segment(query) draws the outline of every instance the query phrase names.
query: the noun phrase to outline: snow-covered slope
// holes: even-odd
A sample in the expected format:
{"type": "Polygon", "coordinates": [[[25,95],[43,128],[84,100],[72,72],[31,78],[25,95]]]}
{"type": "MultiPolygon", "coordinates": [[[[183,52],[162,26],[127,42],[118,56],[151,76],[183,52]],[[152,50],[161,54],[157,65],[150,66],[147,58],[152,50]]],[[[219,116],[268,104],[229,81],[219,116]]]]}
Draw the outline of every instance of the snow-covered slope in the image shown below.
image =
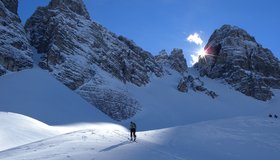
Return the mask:
{"type": "MultiPolygon", "coordinates": [[[[30,116],[48,124],[68,124],[59,127],[47,125],[27,117],[9,113],[0,113],[0,120],[3,124],[0,129],[1,149],[11,148],[0,152],[0,159],[7,160],[40,159],[50,159],[54,160],[73,159],[85,160],[100,159],[119,159],[123,160],[128,159],[192,159],[196,160],[211,159],[262,159],[269,157],[276,160],[280,154],[279,138],[280,123],[278,119],[268,117],[268,114],[275,114],[279,115],[280,91],[275,89],[273,99],[267,102],[259,101],[251,97],[247,97],[220,81],[205,77],[201,78],[207,88],[216,92],[219,96],[214,99],[206,95],[191,90],[187,93],[177,92],[177,86],[182,74],[171,69],[167,72],[171,74],[161,78],[151,75],[151,82],[142,88],[129,83],[125,84],[114,78],[108,73],[102,70],[97,71],[103,81],[99,89],[114,88],[138,100],[142,108],[135,117],[126,121],[120,122],[123,126],[127,126],[130,120],[136,121],[139,130],[144,132],[138,132],[138,143],[132,143],[128,141],[129,133],[125,128],[119,125],[107,123],[111,120],[98,110],[87,103],[75,93],[60,83],[47,72],[37,68],[13,73],[0,77],[0,111],[11,111],[30,116]],[[91,122],[87,125],[75,124],[81,122],[91,122]],[[147,131],[147,130],[162,128],[159,130],[147,131]]],[[[195,77],[199,75],[197,71],[189,68],[189,74],[195,77]]]]}
{"type": "Polygon", "coordinates": [[[8,74],[4,76],[0,77],[0,111],[14,112],[29,116],[51,125],[56,125],[73,123],[86,122],[103,122],[110,121],[110,119],[96,108],[89,104],[78,95],[62,84],[50,75],[48,72],[38,68],[33,68],[35,69],[25,70],[20,72],[8,74]]]}
{"type": "Polygon", "coordinates": [[[199,123],[195,123],[190,125],[160,130],[145,132],[145,137],[151,140],[150,142],[163,145],[165,149],[174,155],[176,155],[182,159],[190,159],[195,160],[199,159],[203,160],[207,159],[224,160],[236,159],[241,160],[252,159],[256,160],[270,159],[278,159],[280,152],[280,144],[279,146],[280,138],[279,134],[280,132],[280,120],[266,117],[254,116],[249,117],[240,117],[229,119],[224,119],[199,123]]]}
{"type": "MultiPolygon", "coordinates": [[[[99,87],[97,83],[94,83],[97,88],[98,94],[107,93],[109,99],[110,88],[114,88],[121,93],[126,94],[136,99],[142,107],[136,116],[126,121],[120,123],[127,126],[130,120],[136,121],[138,125],[139,130],[146,130],[163,128],[189,124],[191,123],[217,119],[251,115],[268,115],[279,108],[280,95],[278,90],[275,90],[275,96],[270,102],[262,102],[250,97],[245,96],[241,93],[216,80],[205,77],[201,80],[205,82],[205,87],[216,92],[219,96],[213,99],[209,96],[191,90],[187,93],[178,92],[176,87],[182,75],[173,70],[168,71],[173,74],[163,78],[151,77],[151,83],[143,87],[138,87],[132,84],[124,84],[117,79],[111,78],[111,75],[104,71],[100,70],[96,76],[101,76],[105,81],[99,87]]],[[[34,69],[13,73],[0,77],[0,110],[3,111],[19,113],[39,120],[50,125],[54,125],[69,124],[83,122],[112,122],[109,118],[97,109],[86,102],[75,93],[60,83],[47,72],[35,67],[34,69]]],[[[189,68],[189,73],[195,77],[198,75],[197,71],[189,68]]],[[[78,93],[84,90],[82,88],[78,93]]]]}
{"type": "Polygon", "coordinates": [[[253,116],[254,117],[241,117],[230,119],[226,119],[193,124],[184,126],[138,133],[138,138],[137,142],[131,142],[127,139],[128,133],[124,128],[114,125],[109,125],[98,128],[83,130],[65,134],[44,140],[0,152],[0,160],[44,159],[59,160],[73,159],[86,160],[100,159],[105,160],[127,160],[131,159],[136,160],[151,159],[174,160],[201,160],[210,159],[221,160],[228,159],[249,160],[247,159],[261,160],[269,158],[271,160],[278,160],[280,153],[280,121],[277,119],[253,116]]]}
{"type": "MultiPolygon", "coordinates": [[[[158,56],[154,56],[139,47],[133,42],[122,36],[118,36],[97,23],[91,21],[82,0],[51,0],[47,7],[39,7],[27,23],[25,27],[30,35],[32,45],[41,53],[32,55],[37,59],[31,60],[31,51],[25,34],[22,30],[23,41],[27,43],[27,64],[23,66],[28,68],[35,64],[34,68],[15,73],[8,72],[20,70],[20,66],[11,66],[15,61],[4,58],[4,63],[0,65],[0,74],[9,73],[0,78],[0,150],[11,148],[0,153],[0,159],[8,160],[39,159],[90,159],[164,159],[267,159],[277,159],[280,155],[280,124],[278,119],[268,117],[269,114],[280,115],[279,61],[273,57],[269,50],[264,49],[250,36],[245,31],[233,28],[233,37],[229,36],[229,41],[219,40],[219,34],[211,43],[215,52],[219,50],[226,51],[227,47],[219,46],[219,41],[225,42],[232,52],[232,56],[224,61],[213,60],[213,64],[222,66],[230,64],[234,60],[238,65],[241,59],[241,69],[218,67],[218,71],[223,75],[225,68],[229,76],[234,70],[235,76],[224,77],[216,76],[214,70],[208,68],[212,76],[200,77],[203,67],[208,67],[202,63],[197,64],[198,71],[192,68],[188,69],[181,49],[174,49],[170,55],[163,52],[158,56]],[[129,136],[128,131],[122,126],[127,126],[130,121],[136,121],[138,129],[138,143],[132,143],[127,140],[129,136]],[[227,84],[230,80],[238,82],[243,78],[242,73],[246,73],[247,77],[241,84],[246,90],[254,93],[247,96],[236,90],[236,86],[227,84]],[[272,86],[266,88],[266,84],[255,82],[261,74],[266,75],[261,79],[272,86]],[[198,87],[205,91],[210,91],[218,96],[210,96],[200,92],[194,87],[198,87]],[[180,83],[188,76],[198,81],[191,83],[180,83]],[[240,45],[234,43],[237,38],[241,43],[245,39],[244,48],[239,49],[240,45]],[[240,59],[236,53],[241,53],[247,55],[240,59]],[[37,60],[40,67],[49,70],[44,71],[36,66],[37,60]],[[253,55],[258,55],[256,61],[252,61],[253,55]],[[264,65],[257,59],[266,59],[264,65]],[[116,120],[127,120],[119,122],[111,120],[108,116],[116,120]],[[260,101],[252,97],[270,101],[260,101]],[[268,91],[263,96],[261,91],[268,91]],[[201,84],[194,86],[196,82],[201,84]]],[[[2,14],[11,13],[19,21],[14,13],[15,5],[6,8],[7,0],[0,0],[0,9],[5,8],[2,14]]],[[[20,49],[22,43],[12,43],[15,48],[20,49]]],[[[17,55],[18,50],[8,49],[13,55],[17,55]]],[[[17,0],[13,0],[11,4],[17,4],[17,0]]],[[[1,23],[7,23],[0,18],[1,23]]],[[[10,40],[8,37],[2,40],[10,40]]]]}
{"type": "Polygon", "coordinates": [[[1,140],[0,146],[0,150],[2,150],[21,145],[36,141],[56,135],[61,134],[61,132],[41,122],[23,115],[7,112],[0,112],[0,142],[1,140]]]}
{"type": "Polygon", "coordinates": [[[56,126],[50,126],[35,119],[24,115],[10,112],[0,112],[0,138],[1,142],[0,146],[0,150],[3,150],[30,143],[57,136],[63,134],[86,129],[93,128],[101,130],[105,128],[123,129],[121,126],[109,123],[80,123],[56,126]]]}
{"type": "MultiPolygon", "coordinates": [[[[130,85],[125,86],[129,93],[139,101],[142,107],[142,111],[137,114],[132,120],[138,122],[139,129],[144,130],[169,127],[188,124],[196,122],[240,116],[257,115],[268,115],[268,110],[271,110],[272,113],[279,108],[280,95],[278,90],[272,100],[268,102],[259,101],[251,97],[248,97],[230,87],[226,84],[222,84],[223,81],[215,80],[205,77],[201,78],[207,88],[214,91],[218,94],[217,98],[213,99],[209,96],[191,90],[187,93],[178,92],[176,88],[181,78],[181,75],[171,70],[172,75],[161,78],[154,77],[149,85],[141,88],[130,85]]],[[[195,77],[200,74],[194,69],[189,69],[189,74],[195,77]]]]}

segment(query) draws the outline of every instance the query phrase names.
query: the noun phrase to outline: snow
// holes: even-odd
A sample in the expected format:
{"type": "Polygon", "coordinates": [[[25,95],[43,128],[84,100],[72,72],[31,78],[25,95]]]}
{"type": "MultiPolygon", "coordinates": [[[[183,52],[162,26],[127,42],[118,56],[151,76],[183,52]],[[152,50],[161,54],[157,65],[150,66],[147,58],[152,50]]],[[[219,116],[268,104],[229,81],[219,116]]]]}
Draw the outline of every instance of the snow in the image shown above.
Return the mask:
{"type": "Polygon", "coordinates": [[[280,151],[280,120],[271,118],[256,116],[240,117],[228,119],[209,121],[182,126],[150,131],[140,132],[137,133],[137,142],[130,142],[128,139],[128,133],[126,129],[118,125],[110,124],[105,124],[94,127],[90,129],[85,129],[63,134],[53,137],[0,152],[0,160],[7,160],[44,159],[59,160],[73,159],[86,160],[100,159],[105,160],[125,160],[131,159],[136,160],[151,159],[174,160],[186,160],[190,159],[195,160],[213,159],[218,160],[230,159],[248,160],[246,159],[262,160],[268,158],[272,160],[278,159],[280,151]]]}
{"type": "Polygon", "coordinates": [[[35,141],[50,137],[60,133],[55,130],[52,129],[45,124],[43,123],[28,117],[18,114],[6,112],[0,112],[0,142],[1,140],[0,146],[0,150],[2,150],[21,145],[35,141]]]}
{"type": "Polygon", "coordinates": [[[239,117],[231,119],[225,119],[192,124],[187,126],[173,128],[154,131],[146,133],[151,140],[151,141],[165,145],[168,151],[178,155],[187,159],[213,159],[217,160],[222,159],[268,159],[276,159],[279,155],[280,147],[279,143],[280,139],[279,134],[280,121],[276,119],[270,119],[266,117],[259,117],[254,116],[250,117],[239,117]]]}
{"type": "MultiPolygon", "coordinates": [[[[181,125],[192,124],[190,123],[226,118],[232,118],[238,116],[246,116],[259,114],[263,115],[266,110],[270,108],[274,108],[278,107],[276,103],[272,105],[269,103],[256,100],[254,98],[245,96],[241,93],[218,81],[203,77],[199,77],[204,83],[206,88],[215,92],[218,94],[218,98],[212,99],[211,97],[199,92],[195,92],[191,90],[187,93],[178,92],[177,86],[181,78],[181,75],[174,71],[170,70],[171,75],[166,76],[162,78],[154,77],[149,84],[144,87],[139,88],[129,84],[125,87],[131,95],[137,99],[142,107],[142,112],[140,112],[131,120],[138,122],[141,130],[157,129],[181,125]]],[[[189,69],[189,73],[195,77],[198,77],[198,73],[194,69],[189,69]]],[[[126,123],[130,121],[129,119],[126,123]]]]}
{"type": "Polygon", "coordinates": [[[25,70],[17,73],[13,73],[0,77],[0,111],[19,113],[39,120],[50,125],[62,125],[75,123],[90,122],[107,122],[111,121],[110,119],[97,109],[93,106],[89,104],[79,96],[55,79],[46,71],[39,68],[33,68],[35,69],[25,70]]]}
{"type": "MultiPolygon", "coordinates": [[[[99,77],[105,82],[99,83],[100,87],[111,88],[125,92],[138,100],[142,107],[134,118],[121,122],[114,122],[102,113],[52,77],[49,73],[38,68],[34,68],[29,70],[13,73],[0,77],[0,127],[0,160],[21,160],[40,159],[61,160],[68,159],[91,160],[95,159],[110,160],[142,159],[183,160],[196,160],[213,159],[218,160],[229,159],[249,159],[260,160],[268,158],[277,160],[280,155],[280,119],[269,118],[268,114],[279,114],[280,90],[274,90],[275,95],[271,101],[265,102],[256,100],[250,97],[245,96],[217,80],[212,80],[205,77],[200,77],[206,88],[215,91],[219,96],[215,99],[201,93],[192,91],[181,93],[176,90],[177,84],[181,77],[177,72],[169,70],[170,74],[160,78],[153,76],[149,84],[143,87],[138,87],[129,83],[124,84],[104,71],[98,71],[99,77]],[[137,123],[138,130],[136,143],[128,141],[129,133],[126,127],[131,120],[137,123]]],[[[195,70],[189,69],[189,73],[195,77],[199,75],[195,70]]]]}

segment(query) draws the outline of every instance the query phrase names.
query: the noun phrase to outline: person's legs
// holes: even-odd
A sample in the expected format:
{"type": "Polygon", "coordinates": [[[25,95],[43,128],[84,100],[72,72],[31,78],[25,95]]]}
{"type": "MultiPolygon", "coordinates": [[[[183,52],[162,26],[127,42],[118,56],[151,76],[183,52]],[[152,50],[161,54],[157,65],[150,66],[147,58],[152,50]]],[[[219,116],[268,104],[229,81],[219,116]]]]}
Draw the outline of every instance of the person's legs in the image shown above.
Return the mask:
{"type": "Polygon", "coordinates": [[[136,130],[134,130],[133,132],[134,142],[136,139],[136,130]]]}
{"type": "Polygon", "coordinates": [[[133,133],[133,129],[131,129],[130,132],[131,141],[132,141],[133,133]]]}

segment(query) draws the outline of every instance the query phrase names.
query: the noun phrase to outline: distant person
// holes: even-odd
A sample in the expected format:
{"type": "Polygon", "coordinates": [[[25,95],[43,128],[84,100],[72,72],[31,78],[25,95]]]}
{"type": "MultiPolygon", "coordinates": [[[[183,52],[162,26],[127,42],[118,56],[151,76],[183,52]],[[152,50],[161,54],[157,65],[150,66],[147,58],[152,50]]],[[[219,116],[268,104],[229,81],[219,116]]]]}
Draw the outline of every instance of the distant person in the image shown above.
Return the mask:
{"type": "Polygon", "coordinates": [[[269,114],[269,117],[272,118],[272,114],[269,114]]]}
{"type": "Polygon", "coordinates": [[[136,124],[134,122],[130,122],[130,133],[131,141],[136,141],[136,124]]]}
{"type": "Polygon", "coordinates": [[[276,118],[277,120],[278,117],[275,113],[274,118],[276,118]]]}

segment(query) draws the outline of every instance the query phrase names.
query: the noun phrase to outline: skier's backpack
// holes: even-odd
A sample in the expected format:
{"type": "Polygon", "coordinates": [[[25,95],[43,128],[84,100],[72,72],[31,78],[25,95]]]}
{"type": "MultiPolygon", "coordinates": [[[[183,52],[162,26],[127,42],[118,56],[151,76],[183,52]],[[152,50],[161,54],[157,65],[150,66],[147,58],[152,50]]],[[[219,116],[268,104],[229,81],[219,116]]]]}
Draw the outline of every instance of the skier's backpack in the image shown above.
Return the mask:
{"type": "Polygon", "coordinates": [[[131,127],[132,129],[136,129],[136,125],[133,121],[131,124],[131,127]]]}

